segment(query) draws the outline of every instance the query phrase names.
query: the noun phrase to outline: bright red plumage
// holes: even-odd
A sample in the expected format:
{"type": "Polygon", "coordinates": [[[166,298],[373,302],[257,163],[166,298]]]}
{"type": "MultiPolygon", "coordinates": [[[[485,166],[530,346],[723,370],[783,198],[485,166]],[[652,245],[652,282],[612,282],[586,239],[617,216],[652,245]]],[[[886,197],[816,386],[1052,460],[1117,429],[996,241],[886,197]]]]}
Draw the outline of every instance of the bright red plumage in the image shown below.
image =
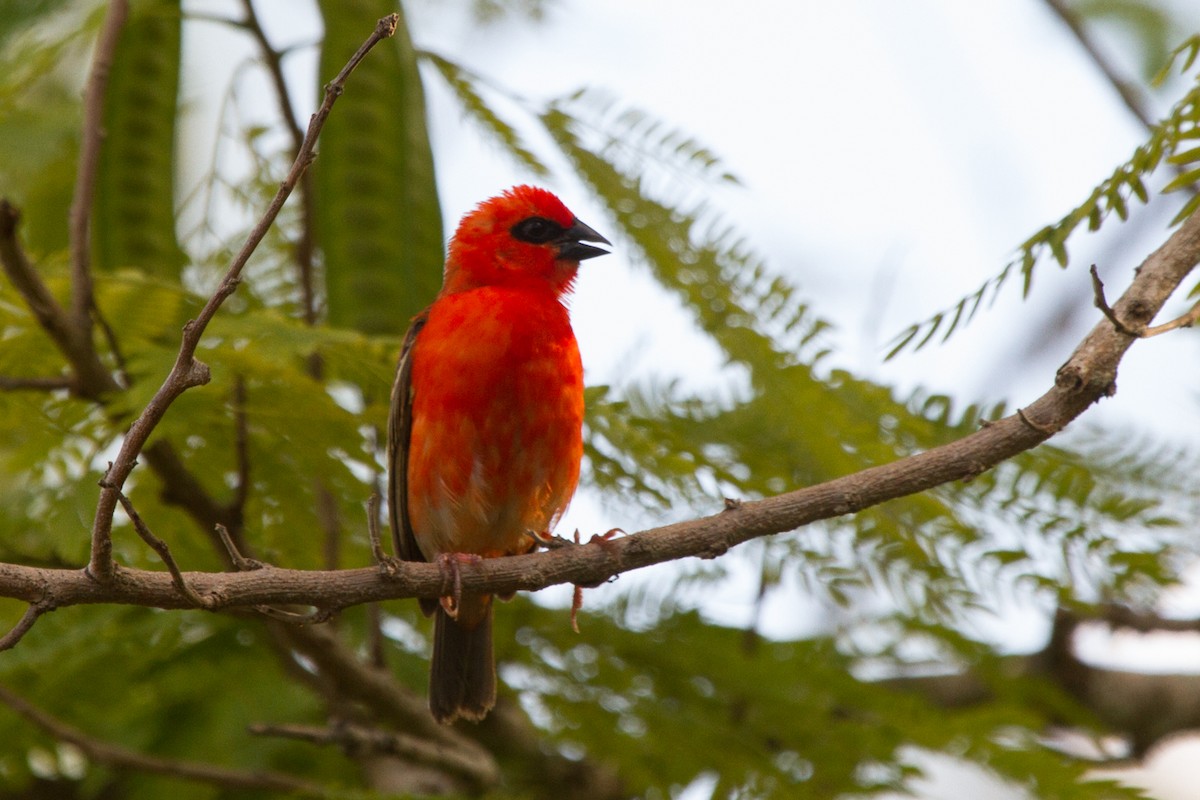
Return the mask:
{"type": "MultiPolygon", "coordinates": [[[[528,552],[536,546],[535,534],[551,530],[566,508],[577,485],[582,452],[583,384],[579,353],[564,302],[572,286],[580,260],[606,252],[582,242],[608,242],[577,220],[552,193],[523,185],[482,203],[462,220],[450,244],[442,289],[434,303],[413,322],[406,340],[393,393],[389,453],[392,529],[401,558],[426,561],[457,552],[492,557],[528,552]]],[[[482,718],[494,703],[495,681],[491,650],[491,596],[465,594],[457,607],[446,599],[439,605],[423,601],[426,612],[437,611],[430,694],[432,713],[441,721],[482,718]]]]}

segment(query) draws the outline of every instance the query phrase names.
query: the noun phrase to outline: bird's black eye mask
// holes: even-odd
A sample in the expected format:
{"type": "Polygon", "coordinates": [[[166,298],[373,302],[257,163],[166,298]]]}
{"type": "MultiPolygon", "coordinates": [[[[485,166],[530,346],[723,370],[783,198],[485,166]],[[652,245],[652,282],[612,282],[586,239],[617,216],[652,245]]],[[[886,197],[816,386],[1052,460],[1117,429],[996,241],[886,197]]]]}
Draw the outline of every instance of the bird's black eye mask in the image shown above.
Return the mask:
{"type": "Polygon", "coordinates": [[[523,220],[512,227],[509,232],[515,239],[533,244],[543,244],[559,238],[566,232],[566,228],[551,220],[543,217],[535,216],[523,220]]]}

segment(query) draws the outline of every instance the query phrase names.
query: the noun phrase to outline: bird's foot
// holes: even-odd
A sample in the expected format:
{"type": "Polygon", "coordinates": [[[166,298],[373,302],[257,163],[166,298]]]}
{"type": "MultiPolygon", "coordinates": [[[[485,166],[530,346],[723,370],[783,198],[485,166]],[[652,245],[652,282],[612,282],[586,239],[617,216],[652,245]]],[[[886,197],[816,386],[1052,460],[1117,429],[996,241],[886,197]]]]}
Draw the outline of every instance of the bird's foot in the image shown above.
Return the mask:
{"type": "Polygon", "coordinates": [[[451,553],[439,553],[435,560],[441,571],[443,581],[440,602],[443,609],[451,619],[457,619],[461,602],[462,591],[461,578],[461,568],[463,564],[478,564],[483,560],[480,555],[469,553],[451,553]]]}
{"type": "MultiPolygon", "coordinates": [[[[603,546],[607,544],[619,534],[626,535],[623,529],[615,527],[601,534],[594,534],[586,544],[595,544],[603,546]]],[[[578,531],[575,538],[578,542],[578,531]]]]}
{"type": "Polygon", "coordinates": [[[601,534],[594,534],[586,543],[582,543],[580,531],[576,529],[571,539],[552,534],[548,531],[537,532],[531,531],[529,532],[533,539],[533,545],[530,552],[540,547],[550,550],[554,550],[584,544],[603,544],[613,539],[616,535],[625,533],[621,528],[613,528],[601,534]]]}
{"type": "MultiPolygon", "coordinates": [[[[582,609],[584,588],[596,588],[592,586],[587,586],[575,583],[570,614],[570,621],[572,628],[576,633],[580,632],[578,621],[578,612],[582,609]]],[[[586,544],[596,544],[602,547],[607,547],[610,541],[618,534],[624,534],[623,530],[619,528],[613,528],[602,534],[594,534],[586,544]]],[[[578,545],[580,541],[580,532],[576,530],[574,536],[574,544],[578,545]]]]}
{"type": "Polygon", "coordinates": [[[553,550],[558,549],[578,543],[578,531],[576,531],[576,538],[574,542],[561,536],[553,534],[549,531],[527,531],[532,539],[532,543],[529,552],[533,552],[540,547],[549,550],[553,550]]]}

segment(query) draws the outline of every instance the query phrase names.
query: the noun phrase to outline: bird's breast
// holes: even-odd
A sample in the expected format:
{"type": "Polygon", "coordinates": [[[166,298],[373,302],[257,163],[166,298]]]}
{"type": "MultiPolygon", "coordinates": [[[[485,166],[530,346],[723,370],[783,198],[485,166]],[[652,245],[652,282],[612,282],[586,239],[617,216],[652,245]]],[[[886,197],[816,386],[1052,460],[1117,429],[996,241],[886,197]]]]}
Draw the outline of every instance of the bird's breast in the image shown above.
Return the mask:
{"type": "Polygon", "coordinates": [[[551,294],[482,288],[438,299],[414,348],[412,371],[413,408],[408,469],[409,510],[417,542],[427,559],[444,552],[467,552],[490,556],[527,551],[532,544],[528,533],[550,530],[566,507],[577,485],[582,448],[583,390],[580,356],[565,307],[551,294]]]}

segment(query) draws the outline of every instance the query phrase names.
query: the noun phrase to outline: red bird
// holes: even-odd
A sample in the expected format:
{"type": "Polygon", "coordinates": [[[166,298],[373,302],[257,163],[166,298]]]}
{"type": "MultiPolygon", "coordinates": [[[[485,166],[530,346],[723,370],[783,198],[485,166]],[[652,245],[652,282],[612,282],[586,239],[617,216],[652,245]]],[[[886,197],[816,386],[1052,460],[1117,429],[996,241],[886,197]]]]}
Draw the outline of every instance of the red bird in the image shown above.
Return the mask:
{"type": "MultiPolygon", "coordinates": [[[[455,569],[457,553],[487,558],[531,552],[539,534],[550,531],[566,509],[578,482],[582,452],[583,388],[581,359],[565,305],[581,261],[609,252],[584,242],[611,243],[577,218],[550,191],[520,185],[481,204],[463,218],[450,242],[441,291],[433,303],[413,320],[404,341],[392,393],[389,426],[389,505],[394,545],[402,560],[440,561],[455,569]]],[[[465,593],[457,598],[421,599],[423,613],[436,615],[430,686],[430,709],[435,719],[446,724],[459,717],[480,721],[495,704],[496,679],[492,647],[492,595],[465,593]]]]}

